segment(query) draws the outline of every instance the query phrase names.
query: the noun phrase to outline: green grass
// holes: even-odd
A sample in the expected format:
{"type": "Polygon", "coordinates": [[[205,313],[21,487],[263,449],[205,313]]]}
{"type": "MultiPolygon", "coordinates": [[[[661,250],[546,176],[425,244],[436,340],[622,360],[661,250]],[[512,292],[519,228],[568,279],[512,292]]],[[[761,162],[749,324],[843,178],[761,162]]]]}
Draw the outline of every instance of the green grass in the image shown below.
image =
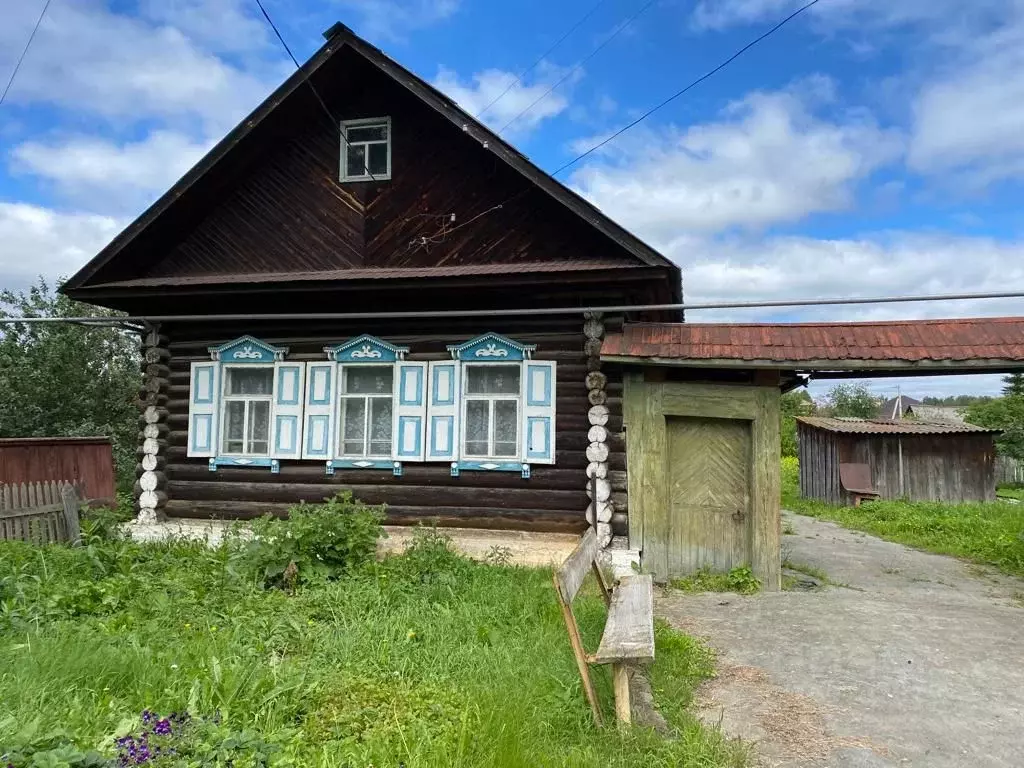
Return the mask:
{"type": "Polygon", "coordinates": [[[762,586],[760,581],[753,574],[749,566],[738,566],[727,572],[717,572],[705,567],[683,578],[674,580],[669,584],[673,588],[690,593],[713,592],[732,592],[747,595],[759,592],[762,586]]]}
{"type": "Polygon", "coordinates": [[[942,503],[893,501],[866,502],[859,507],[841,507],[801,498],[799,494],[798,465],[795,459],[782,459],[782,507],[795,512],[836,522],[846,527],[867,532],[884,539],[929,551],[953,556],[977,563],[991,566],[1011,575],[1024,576],[1024,505],[998,502],[951,505],[942,503]]]}
{"type": "Polygon", "coordinates": [[[1003,498],[1009,498],[1024,501],[1024,488],[1005,486],[997,489],[997,496],[1003,498]]]}
{"type": "MultiPolygon", "coordinates": [[[[668,740],[647,729],[594,728],[547,570],[473,563],[429,542],[408,554],[363,567],[339,580],[300,586],[293,595],[246,578],[229,546],[211,550],[189,543],[139,545],[121,542],[73,549],[0,543],[0,750],[48,739],[113,755],[113,737],[136,729],[144,708],[163,713],[188,711],[219,750],[239,749],[239,743],[273,755],[272,765],[341,767],[534,766],[744,766],[746,757],[740,747],[698,723],[687,709],[696,686],[714,672],[709,650],[660,623],[656,629],[657,659],[650,672],[657,704],[676,734],[668,740]]],[[[605,607],[591,589],[575,606],[587,648],[595,649],[605,617],[605,607]]],[[[596,683],[607,721],[614,722],[608,670],[595,668],[596,683]]],[[[202,765],[258,765],[221,756],[202,765]]]]}

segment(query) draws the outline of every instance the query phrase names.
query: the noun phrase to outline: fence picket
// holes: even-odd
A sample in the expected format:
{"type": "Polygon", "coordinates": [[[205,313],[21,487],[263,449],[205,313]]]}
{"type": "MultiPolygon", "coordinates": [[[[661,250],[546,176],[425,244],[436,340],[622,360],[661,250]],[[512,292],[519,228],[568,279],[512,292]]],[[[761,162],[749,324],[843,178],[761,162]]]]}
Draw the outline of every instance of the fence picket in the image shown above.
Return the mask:
{"type": "Polygon", "coordinates": [[[20,540],[41,545],[62,542],[78,543],[80,537],[78,521],[80,501],[80,488],[76,483],[55,481],[40,481],[28,483],[12,484],[0,484],[0,540],[20,540]]]}

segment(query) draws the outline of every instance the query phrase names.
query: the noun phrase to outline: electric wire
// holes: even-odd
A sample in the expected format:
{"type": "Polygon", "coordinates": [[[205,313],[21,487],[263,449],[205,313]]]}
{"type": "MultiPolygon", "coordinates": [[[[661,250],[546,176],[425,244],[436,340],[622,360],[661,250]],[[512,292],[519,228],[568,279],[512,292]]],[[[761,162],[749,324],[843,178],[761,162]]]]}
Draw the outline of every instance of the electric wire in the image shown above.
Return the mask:
{"type": "MultiPolygon", "coordinates": [[[[339,122],[335,117],[307,75],[268,13],[261,0],[255,0],[262,14],[298,70],[303,76],[303,80],[309,87],[333,126],[337,129],[342,140],[347,149],[351,146],[339,122]]],[[[363,168],[367,176],[373,181],[377,181],[368,168],[367,159],[364,155],[363,168]]],[[[347,163],[347,156],[343,161],[347,163]]]]}
{"type": "Polygon", "coordinates": [[[1011,299],[1024,299],[1024,289],[1001,292],[891,296],[873,297],[838,297],[822,299],[792,299],[757,301],[736,301],[689,303],[563,307],[543,308],[538,307],[497,309],[304,313],[159,315],[55,318],[49,317],[8,318],[0,316],[0,324],[66,322],[74,321],[132,323],[217,321],[340,320],[492,317],[554,315],[577,315],[589,312],[620,313],[631,312],[713,310],[855,305],[1011,299]]]}
{"type": "Polygon", "coordinates": [[[550,47],[528,67],[521,72],[502,92],[475,114],[473,118],[478,119],[507,94],[514,87],[522,81],[524,77],[543,61],[563,42],[584,23],[607,1],[599,0],[596,4],[550,47]]]}
{"type": "Polygon", "coordinates": [[[591,59],[612,41],[634,21],[658,0],[649,0],[639,10],[632,15],[588,55],[574,66],[569,72],[560,79],[532,103],[502,126],[497,132],[499,135],[506,129],[524,115],[529,112],[568,79],[581,69],[584,64],[591,59]]]}
{"type": "Polygon", "coordinates": [[[773,34],[808,9],[817,4],[821,0],[812,0],[780,21],[767,31],[744,46],[721,63],[680,90],[646,112],[636,119],[551,173],[553,177],[572,166],[618,137],[693,88],[714,75],[723,69],[746,52],[773,34]]]}
{"type": "Polygon", "coordinates": [[[18,59],[2,94],[0,94],[0,105],[2,105],[7,96],[24,60],[52,0],[46,0],[34,27],[33,28],[22,52],[18,59]]]}

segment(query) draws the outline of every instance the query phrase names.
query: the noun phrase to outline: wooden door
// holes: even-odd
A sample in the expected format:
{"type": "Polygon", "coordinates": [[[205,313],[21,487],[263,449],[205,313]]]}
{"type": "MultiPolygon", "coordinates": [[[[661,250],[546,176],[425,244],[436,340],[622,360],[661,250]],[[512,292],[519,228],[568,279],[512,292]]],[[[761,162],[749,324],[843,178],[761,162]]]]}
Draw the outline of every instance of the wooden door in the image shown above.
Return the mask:
{"type": "Polygon", "coordinates": [[[751,562],[751,462],[752,446],[751,421],[719,418],[667,417],[666,422],[667,462],[664,479],[668,484],[667,534],[665,538],[669,543],[667,558],[669,572],[688,573],[704,566],[721,572],[751,562]]]}

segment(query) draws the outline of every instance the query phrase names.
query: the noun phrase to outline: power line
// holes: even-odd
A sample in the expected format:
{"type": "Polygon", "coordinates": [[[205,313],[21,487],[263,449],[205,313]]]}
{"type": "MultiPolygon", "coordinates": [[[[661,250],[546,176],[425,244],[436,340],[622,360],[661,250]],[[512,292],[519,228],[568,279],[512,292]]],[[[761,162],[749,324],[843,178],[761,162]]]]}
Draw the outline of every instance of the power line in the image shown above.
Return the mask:
{"type": "MultiPolygon", "coordinates": [[[[267,12],[261,0],[255,0],[262,14],[293,62],[299,72],[304,74],[303,80],[307,84],[333,125],[338,131],[341,138],[347,149],[350,145],[340,124],[316,89],[284,39],[281,33],[267,12]]],[[[373,181],[377,181],[367,166],[367,159],[364,154],[363,164],[365,173],[373,181]]],[[[342,160],[347,164],[347,157],[342,160]]]]}
{"type": "Polygon", "coordinates": [[[6,86],[0,98],[0,105],[2,105],[12,85],[24,59],[31,45],[52,0],[46,0],[43,6],[42,10],[21,54],[17,61],[6,86]]]}
{"type": "Polygon", "coordinates": [[[58,318],[48,317],[10,318],[0,317],[0,324],[68,322],[80,321],[97,322],[119,322],[236,321],[401,319],[427,318],[562,315],[578,315],[588,312],[621,313],[647,311],[681,311],[853,305],[986,300],[1015,298],[1024,300],[1024,290],[1002,292],[870,297],[842,297],[822,299],[800,299],[635,305],[586,306],[571,307],[453,310],[348,312],[332,313],[224,314],[119,316],[58,318]]]}
{"type": "Polygon", "coordinates": [[[603,140],[580,155],[556,170],[550,175],[555,176],[607,144],[690,90],[723,69],[748,50],[764,40],[798,16],[821,1],[812,0],[783,19],[770,29],[747,44],[721,63],[636,119],[603,140]]]}
{"type": "Polygon", "coordinates": [[[535,68],[563,42],[585,22],[603,5],[606,0],[599,0],[596,4],[534,62],[520,73],[501,93],[474,115],[475,120],[479,118],[501,99],[530,72],[535,68]]]}
{"type": "Polygon", "coordinates": [[[575,65],[570,71],[553,85],[541,96],[501,127],[497,132],[499,134],[542,101],[570,77],[580,70],[583,65],[592,58],[613,40],[657,0],[650,0],[632,15],[586,57],[575,65]]]}

